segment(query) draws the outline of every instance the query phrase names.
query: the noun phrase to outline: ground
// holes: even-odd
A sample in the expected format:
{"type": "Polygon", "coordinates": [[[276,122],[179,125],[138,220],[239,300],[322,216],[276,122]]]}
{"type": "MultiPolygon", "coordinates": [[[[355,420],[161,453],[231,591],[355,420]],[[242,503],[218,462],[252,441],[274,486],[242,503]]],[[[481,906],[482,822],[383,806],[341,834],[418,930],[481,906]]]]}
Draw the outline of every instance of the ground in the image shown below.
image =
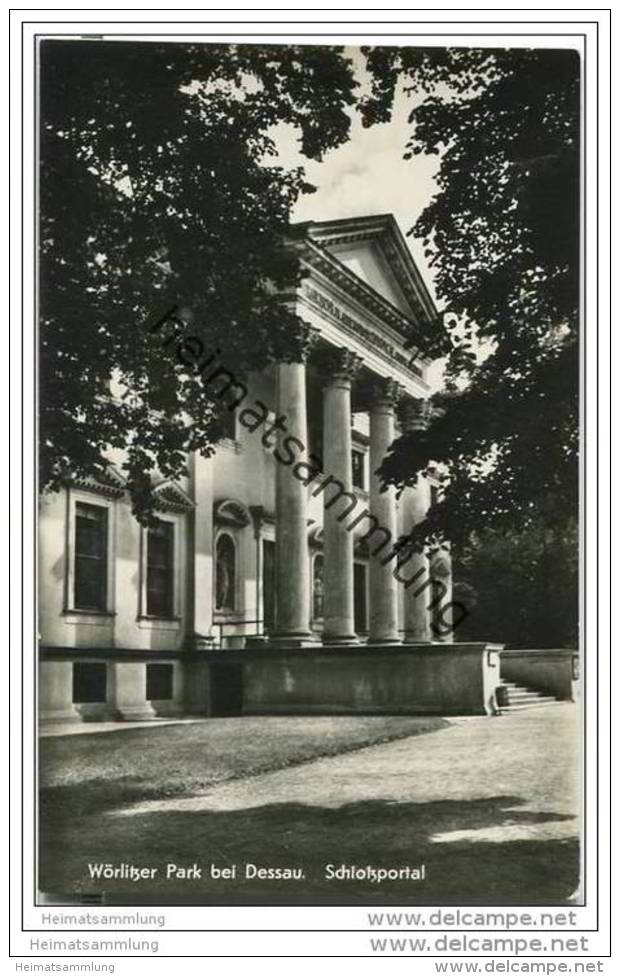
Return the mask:
{"type": "Polygon", "coordinates": [[[401,718],[247,718],[46,739],[42,743],[40,883],[43,890],[59,893],[104,893],[107,903],[444,904],[566,904],[578,887],[576,706],[550,705],[499,717],[456,720],[401,718]],[[414,878],[382,882],[326,878],[329,864],[413,869],[414,878]],[[158,868],[152,880],[89,879],[89,863],[158,868]],[[302,880],[246,879],[247,864],[269,868],[293,868],[303,872],[302,880]],[[193,876],[164,878],[169,862],[183,868],[198,867],[193,876]],[[211,878],[211,864],[219,869],[236,865],[235,879],[211,878]]]}

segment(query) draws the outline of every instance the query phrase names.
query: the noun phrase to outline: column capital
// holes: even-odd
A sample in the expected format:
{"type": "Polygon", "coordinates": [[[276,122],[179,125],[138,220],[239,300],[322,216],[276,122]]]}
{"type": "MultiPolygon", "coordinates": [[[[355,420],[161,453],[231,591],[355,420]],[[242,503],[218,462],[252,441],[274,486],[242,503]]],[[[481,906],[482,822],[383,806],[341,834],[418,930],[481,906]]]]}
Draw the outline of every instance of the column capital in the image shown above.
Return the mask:
{"type": "Polygon", "coordinates": [[[346,347],[329,346],[321,348],[316,358],[316,364],[323,375],[325,384],[335,380],[342,379],[353,381],[363,366],[363,359],[346,347]]]}
{"type": "Polygon", "coordinates": [[[370,408],[378,406],[387,406],[395,408],[405,394],[404,388],[396,381],[391,377],[385,377],[373,376],[368,385],[368,401],[370,408]]]}
{"type": "Polygon", "coordinates": [[[406,432],[423,431],[427,430],[433,420],[440,418],[445,414],[445,409],[434,406],[429,399],[417,399],[409,397],[402,400],[399,406],[399,419],[403,428],[406,432]]]}
{"type": "Polygon", "coordinates": [[[399,405],[399,419],[404,431],[408,432],[421,431],[427,430],[432,417],[432,409],[428,400],[416,399],[409,397],[403,399],[399,405]]]}
{"type": "Polygon", "coordinates": [[[301,342],[301,362],[306,364],[311,356],[318,346],[321,339],[321,335],[319,330],[311,326],[307,326],[305,334],[301,342]]]}

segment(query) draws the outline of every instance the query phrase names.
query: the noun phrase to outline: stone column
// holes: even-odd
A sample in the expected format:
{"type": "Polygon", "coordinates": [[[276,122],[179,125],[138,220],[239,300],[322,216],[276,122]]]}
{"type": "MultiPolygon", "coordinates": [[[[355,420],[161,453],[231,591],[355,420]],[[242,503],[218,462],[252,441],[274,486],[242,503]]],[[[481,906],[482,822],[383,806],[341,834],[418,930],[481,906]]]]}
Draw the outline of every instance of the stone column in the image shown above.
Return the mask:
{"type": "Polygon", "coordinates": [[[265,510],[263,505],[250,505],[249,509],[252,520],[253,533],[255,548],[255,595],[256,619],[261,622],[256,625],[256,635],[246,636],[245,647],[261,645],[266,643],[264,616],[263,567],[263,553],[262,541],[265,510]]]}
{"type": "Polygon", "coordinates": [[[354,622],[354,540],[352,532],[347,531],[342,517],[356,501],[352,491],[351,392],[351,381],[361,365],[361,359],[345,348],[329,350],[325,358],[325,368],[327,375],[323,404],[323,458],[325,474],[334,479],[334,485],[323,493],[324,505],[323,525],[324,543],[324,619],[323,642],[328,643],[350,644],[358,642],[354,622]]]}
{"type": "MultiPolygon", "coordinates": [[[[190,490],[196,507],[189,518],[188,547],[188,587],[186,648],[191,651],[204,651],[213,646],[214,639],[212,634],[213,614],[214,535],[213,512],[214,495],[213,488],[213,461],[194,452],[189,457],[190,490]]],[[[183,698],[183,710],[190,714],[209,715],[210,711],[209,665],[206,660],[192,656],[189,660],[185,659],[174,670],[175,699],[178,691],[183,698]]]]}
{"type": "MultiPolygon", "coordinates": [[[[404,622],[405,630],[404,641],[408,644],[432,642],[431,615],[429,608],[433,596],[429,561],[426,554],[408,549],[397,569],[399,581],[404,588],[404,622]]],[[[424,519],[430,503],[430,487],[425,478],[419,477],[415,487],[406,487],[401,498],[404,509],[403,525],[405,533],[409,533],[412,528],[424,519]]],[[[403,430],[408,433],[420,432],[427,429],[430,416],[426,401],[409,399],[402,404],[400,417],[403,430]]]]}
{"type": "MultiPolygon", "coordinates": [[[[301,645],[311,642],[310,619],[310,594],[307,507],[307,488],[294,474],[290,466],[276,459],[276,544],[275,551],[276,573],[275,632],[271,641],[293,645],[301,645]]],[[[288,453],[283,443],[291,436],[307,448],[307,431],[305,363],[280,363],[277,367],[277,409],[276,426],[281,457],[286,457],[288,453]]]]}
{"type": "Polygon", "coordinates": [[[213,644],[212,626],[213,620],[213,586],[214,562],[213,543],[214,539],[213,508],[214,497],[213,488],[213,461],[194,452],[189,456],[189,470],[191,491],[195,506],[189,521],[188,544],[188,629],[186,643],[190,649],[201,650],[208,648],[213,644]]]}
{"type": "Polygon", "coordinates": [[[382,481],[376,474],[394,439],[394,427],[395,407],[402,389],[390,378],[376,381],[373,388],[370,410],[370,513],[374,520],[373,525],[383,530],[384,545],[377,549],[370,540],[369,580],[370,598],[370,630],[368,643],[392,644],[401,642],[401,636],[398,631],[398,582],[394,574],[395,558],[388,559],[398,538],[396,503],[396,493],[393,486],[382,492],[382,481]]]}

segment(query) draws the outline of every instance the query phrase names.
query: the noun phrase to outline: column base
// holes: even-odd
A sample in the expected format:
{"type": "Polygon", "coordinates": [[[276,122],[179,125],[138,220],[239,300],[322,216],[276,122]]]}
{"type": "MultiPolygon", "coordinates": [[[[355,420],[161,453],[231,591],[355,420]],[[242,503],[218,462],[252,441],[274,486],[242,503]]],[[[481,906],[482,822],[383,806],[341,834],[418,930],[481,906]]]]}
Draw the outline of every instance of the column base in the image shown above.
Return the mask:
{"type": "Polygon", "coordinates": [[[134,722],[149,721],[157,717],[155,711],[147,698],[147,665],[142,662],[116,660],[110,663],[108,675],[108,691],[107,698],[108,706],[114,710],[117,720],[134,722]]]}
{"type": "Polygon", "coordinates": [[[151,703],[155,718],[173,718],[183,716],[184,710],[180,701],[168,700],[153,700],[151,703]]]}
{"type": "Polygon", "coordinates": [[[321,638],[323,645],[337,645],[339,646],[358,645],[362,642],[357,634],[345,635],[338,635],[336,636],[323,633],[321,638]]]}
{"type": "Polygon", "coordinates": [[[316,635],[309,632],[307,633],[275,634],[270,636],[267,644],[279,646],[296,647],[316,646],[320,642],[320,638],[316,635]]]}
{"type": "Polygon", "coordinates": [[[215,641],[215,637],[211,635],[204,635],[196,633],[188,636],[185,642],[186,647],[190,650],[208,650],[214,647],[215,641]]]}
{"type": "Polygon", "coordinates": [[[245,638],[245,648],[262,647],[267,646],[270,642],[271,638],[266,635],[253,635],[245,638]]]}
{"type": "Polygon", "coordinates": [[[94,702],[92,703],[76,703],[76,709],[82,722],[86,723],[91,722],[113,722],[118,720],[118,713],[114,706],[107,702],[94,702]]]}
{"type": "Polygon", "coordinates": [[[74,706],[70,708],[46,709],[40,711],[39,718],[40,724],[48,724],[72,722],[82,722],[82,717],[74,706]]]}
{"type": "Polygon", "coordinates": [[[137,705],[124,705],[122,706],[116,705],[116,710],[118,717],[121,721],[129,721],[133,722],[140,721],[149,721],[157,719],[157,714],[151,706],[137,705]]]}

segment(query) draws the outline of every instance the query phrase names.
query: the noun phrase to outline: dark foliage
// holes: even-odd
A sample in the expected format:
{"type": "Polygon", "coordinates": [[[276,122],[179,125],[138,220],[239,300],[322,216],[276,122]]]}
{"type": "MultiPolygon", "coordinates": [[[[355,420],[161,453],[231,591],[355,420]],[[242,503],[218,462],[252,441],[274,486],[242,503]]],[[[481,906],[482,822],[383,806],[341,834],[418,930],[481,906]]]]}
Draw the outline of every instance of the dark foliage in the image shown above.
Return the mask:
{"type": "Polygon", "coordinates": [[[374,89],[362,106],[366,125],[389,119],[396,86],[404,78],[412,99],[411,132],[405,155],[439,154],[438,191],[411,231],[424,241],[445,313],[444,322],[449,345],[446,392],[435,399],[440,408],[428,431],[400,438],[382,468],[387,483],[412,483],[417,472],[435,461],[446,477],[443,495],[414,533],[418,542],[449,538],[458,545],[466,543],[472,531],[486,525],[502,532],[524,531],[541,524],[560,533],[576,516],[578,496],[579,126],[579,58],[574,52],[553,50],[376,49],[366,51],[374,89]]]}
{"type": "Polygon", "coordinates": [[[459,629],[459,639],[482,640],[496,637],[509,646],[541,648],[578,646],[578,609],[576,597],[578,582],[577,533],[576,524],[569,524],[564,531],[550,529],[541,524],[524,531],[503,532],[489,529],[473,534],[464,550],[455,554],[453,569],[455,580],[455,597],[465,604],[469,612],[459,629]]]}
{"type": "Polygon", "coordinates": [[[195,450],[207,455],[222,433],[224,404],[216,402],[198,376],[160,348],[141,326],[155,312],[175,304],[192,309],[192,334],[200,337],[207,351],[220,349],[239,377],[279,359],[297,359],[307,330],[281,299],[297,283],[300,270],[284,244],[291,208],[300,193],[311,190],[300,169],[286,171],[275,162],[271,127],[284,123],[296,126],[304,154],[315,159],[347,138],[350,123],[345,108],[353,102],[354,81],[349,63],[337,48],[187,45],[149,43],[46,41],[41,50],[40,285],[40,478],[42,488],[58,488],[69,471],[93,475],[104,470],[110,450],[121,453],[137,515],[148,510],[150,473],[157,469],[165,477],[178,477],[184,470],[185,452],[195,450]]]}

